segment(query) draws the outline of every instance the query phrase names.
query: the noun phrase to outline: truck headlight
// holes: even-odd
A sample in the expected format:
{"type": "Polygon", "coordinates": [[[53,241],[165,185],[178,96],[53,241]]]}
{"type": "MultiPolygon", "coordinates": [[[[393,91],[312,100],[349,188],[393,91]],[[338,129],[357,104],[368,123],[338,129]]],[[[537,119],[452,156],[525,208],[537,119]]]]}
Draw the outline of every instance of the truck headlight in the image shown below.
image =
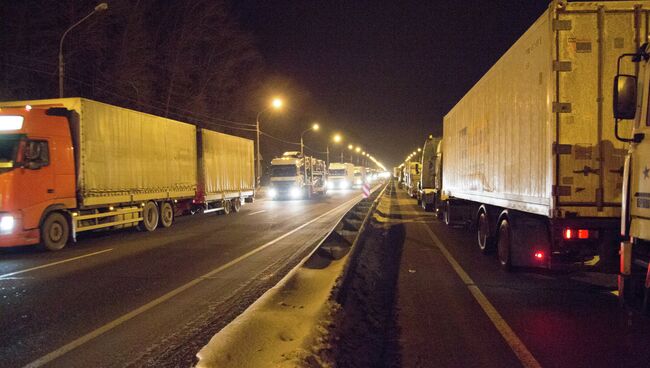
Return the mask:
{"type": "Polygon", "coordinates": [[[14,217],[10,215],[3,215],[0,219],[0,232],[3,233],[9,233],[13,230],[15,223],[14,217]]]}
{"type": "Polygon", "coordinates": [[[270,198],[275,198],[277,195],[277,191],[276,189],[271,187],[272,188],[269,188],[267,193],[270,198]]]}
{"type": "Polygon", "coordinates": [[[290,188],[290,196],[295,199],[302,197],[302,192],[300,188],[295,186],[290,188]]]}
{"type": "Polygon", "coordinates": [[[328,181],[327,184],[327,188],[330,189],[335,189],[335,182],[331,181],[328,181]]]}
{"type": "Polygon", "coordinates": [[[346,180],[342,180],[340,183],[340,187],[341,189],[345,189],[349,188],[350,183],[346,180]]]}

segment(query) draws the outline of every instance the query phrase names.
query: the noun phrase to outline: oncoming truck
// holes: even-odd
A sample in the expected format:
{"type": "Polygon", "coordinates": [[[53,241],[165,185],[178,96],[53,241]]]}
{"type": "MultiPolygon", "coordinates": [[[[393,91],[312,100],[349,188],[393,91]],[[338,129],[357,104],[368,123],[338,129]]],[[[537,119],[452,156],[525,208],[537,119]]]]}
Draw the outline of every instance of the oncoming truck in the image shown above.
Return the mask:
{"type": "Polygon", "coordinates": [[[354,165],[351,163],[344,163],[334,162],[329,164],[328,177],[327,183],[328,189],[332,190],[341,189],[347,189],[351,188],[353,183],[354,177],[354,165]]]}
{"type": "Polygon", "coordinates": [[[0,247],[37,244],[49,250],[61,249],[80,232],[136,226],[145,231],[153,231],[159,226],[170,227],[176,215],[199,211],[238,211],[243,201],[254,198],[253,145],[250,140],[201,129],[189,124],[81,98],[5,102],[0,103],[0,247]]]}
{"type": "Polygon", "coordinates": [[[267,192],[270,199],[297,199],[310,198],[316,195],[325,195],[327,190],[327,173],[325,161],[308,156],[302,156],[299,152],[293,151],[289,151],[284,153],[281,157],[275,158],[271,161],[271,170],[270,185],[267,192]]]}
{"type": "Polygon", "coordinates": [[[611,81],[616,72],[618,54],[635,52],[647,31],[648,5],[645,1],[579,2],[552,1],[548,9],[471,89],[444,118],[443,127],[442,199],[445,221],[450,224],[471,222],[476,224],[478,248],[485,253],[495,251],[502,267],[520,266],[548,268],[585,267],[612,272],[616,266],[618,239],[626,146],[615,138],[612,112],[607,103],[612,97],[611,81]]]}

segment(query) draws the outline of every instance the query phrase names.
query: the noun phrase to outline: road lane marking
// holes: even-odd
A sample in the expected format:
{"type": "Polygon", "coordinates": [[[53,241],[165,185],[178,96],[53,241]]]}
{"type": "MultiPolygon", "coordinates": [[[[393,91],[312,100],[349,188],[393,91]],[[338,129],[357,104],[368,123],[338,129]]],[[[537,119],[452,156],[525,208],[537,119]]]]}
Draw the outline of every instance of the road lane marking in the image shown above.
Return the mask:
{"type": "Polygon", "coordinates": [[[258,211],[253,212],[249,214],[247,215],[250,216],[261,213],[268,211],[266,210],[260,210],[258,211]]]}
{"type": "Polygon", "coordinates": [[[451,254],[444,245],[426,224],[422,224],[431,239],[433,240],[434,244],[441,252],[469,290],[493,324],[525,368],[541,368],[540,364],[496,309],[451,254]]]}
{"type": "Polygon", "coordinates": [[[24,368],[34,368],[43,366],[84,344],[124,323],[137,316],[151,309],[220,272],[227,269],[274,244],[322,218],[342,209],[346,207],[351,203],[361,200],[361,195],[358,195],[351,199],[321,215],[286,233],[254,249],[207,273],[175,289],[140,307],[88,333],[24,366],[24,368]]]}
{"type": "Polygon", "coordinates": [[[103,250],[75,257],[38,266],[18,271],[0,275],[0,280],[12,276],[29,272],[40,269],[46,268],[57,265],[77,260],[96,255],[108,252],[113,250],[113,248],[103,250]]]}

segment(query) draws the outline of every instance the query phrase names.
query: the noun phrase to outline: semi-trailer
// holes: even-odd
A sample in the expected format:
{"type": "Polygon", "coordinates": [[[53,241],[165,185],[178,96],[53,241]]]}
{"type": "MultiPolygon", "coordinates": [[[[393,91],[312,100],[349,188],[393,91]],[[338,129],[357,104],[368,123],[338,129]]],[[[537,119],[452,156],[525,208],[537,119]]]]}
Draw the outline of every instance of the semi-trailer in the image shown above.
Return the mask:
{"type": "Polygon", "coordinates": [[[412,198],[417,198],[420,183],[421,173],[421,162],[414,159],[406,162],[404,170],[404,187],[408,194],[412,198]]]}
{"type": "Polygon", "coordinates": [[[501,267],[524,266],[548,268],[563,268],[578,265],[611,271],[616,261],[619,232],[626,146],[615,138],[613,111],[606,104],[612,97],[611,81],[617,70],[618,54],[635,52],[648,34],[649,6],[645,1],[581,2],[552,1],[547,10],[444,117],[443,130],[442,200],[445,221],[450,224],[471,222],[476,224],[478,246],[484,254],[496,250],[501,267]]]}
{"type": "Polygon", "coordinates": [[[0,102],[0,243],[1,247],[38,244],[49,250],[61,249],[80,232],[137,226],[142,230],[153,231],[159,226],[170,227],[175,216],[189,212],[217,210],[239,210],[242,201],[254,199],[253,141],[211,131],[177,121],[81,98],[0,102]]]}

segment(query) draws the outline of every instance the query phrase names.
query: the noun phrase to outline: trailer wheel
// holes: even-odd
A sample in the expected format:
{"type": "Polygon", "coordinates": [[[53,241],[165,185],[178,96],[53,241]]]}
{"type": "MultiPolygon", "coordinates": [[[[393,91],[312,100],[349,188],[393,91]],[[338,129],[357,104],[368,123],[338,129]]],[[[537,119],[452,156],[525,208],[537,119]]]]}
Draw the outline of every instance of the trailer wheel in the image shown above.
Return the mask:
{"type": "Polygon", "coordinates": [[[236,213],[240,211],[241,207],[241,201],[238,197],[237,199],[232,200],[232,212],[236,213]]]}
{"type": "Polygon", "coordinates": [[[163,202],[160,207],[160,223],[164,228],[168,228],[172,226],[174,218],[174,210],[171,203],[169,202],[163,202]]]}
{"type": "Polygon", "coordinates": [[[45,250],[54,251],[64,248],[68,241],[70,232],[69,224],[65,216],[59,212],[51,212],[46,218],[40,226],[41,240],[41,245],[45,250]]]}
{"type": "Polygon", "coordinates": [[[478,246],[480,250],[483,254],[487,254],[491,253],[494,247],[494,238],[490,237],[488,216],[484,211],[481,211],[478,217],[477,224],[477,240],[478,246]]]}
{"type": "Polygon", "coordinates": [[[223,213],[226,215],[230,214],[231,210],[231,201],[229,200],[225,200],[223,203],[223,213]]]}
{"type": "Polygon", "coordinates": [[[145,204],[142,210],[142,215],[143,219],[138,225],[138,229],[141,231],[145,231],[152,232],[157,228],[159,219],[159,212],[157,206],[154,201],[150,201],[145,204]]]}
{"type": "Polygon", "coordinates": [[[497,254],[498,258],[501,268],[505,271],[511,271],[511,246],[512,238],[511,227],[509,223],[508,219],[503,219],[500,224],[499,228],[497,244],[497,254]]]}

